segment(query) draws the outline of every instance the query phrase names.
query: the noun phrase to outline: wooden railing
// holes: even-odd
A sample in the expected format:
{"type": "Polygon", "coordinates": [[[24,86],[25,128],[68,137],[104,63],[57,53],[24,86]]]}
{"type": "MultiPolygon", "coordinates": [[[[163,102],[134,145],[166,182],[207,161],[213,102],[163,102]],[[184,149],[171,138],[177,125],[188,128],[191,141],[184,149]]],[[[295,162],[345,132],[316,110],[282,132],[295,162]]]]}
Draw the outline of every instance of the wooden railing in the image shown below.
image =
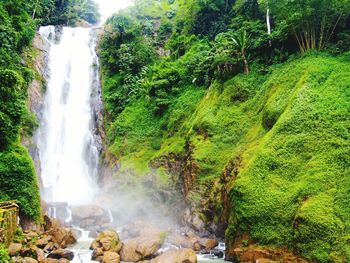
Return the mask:
{"type": "Polygon", "coordinates": [[[5,202],[0,202],[0,243],[2,243],[9,244],[13,238],[14,235],[16,231],[18,224],[18,216],[19,208],[15,201],[9,201],[5,202]]]}

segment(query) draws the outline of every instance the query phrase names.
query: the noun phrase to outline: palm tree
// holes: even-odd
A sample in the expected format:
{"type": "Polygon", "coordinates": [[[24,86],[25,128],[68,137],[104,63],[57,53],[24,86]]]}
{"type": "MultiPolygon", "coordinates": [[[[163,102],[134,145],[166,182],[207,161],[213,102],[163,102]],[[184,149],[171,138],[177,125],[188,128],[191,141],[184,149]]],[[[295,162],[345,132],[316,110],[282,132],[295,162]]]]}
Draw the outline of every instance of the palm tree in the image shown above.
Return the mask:
{"type": "Polygon", "coordinates": [[[250,43],[250,38],[247,34],[246,30],[241,30],[236,37],[237,38],[232,38],[232,41],[234,45],[238,50],[240,55],[243,62],[244,70],[244,74],[248,75],[249,73],[249,67],[247,58],[246,53],[248,48],[249,48],[250,43]]]}

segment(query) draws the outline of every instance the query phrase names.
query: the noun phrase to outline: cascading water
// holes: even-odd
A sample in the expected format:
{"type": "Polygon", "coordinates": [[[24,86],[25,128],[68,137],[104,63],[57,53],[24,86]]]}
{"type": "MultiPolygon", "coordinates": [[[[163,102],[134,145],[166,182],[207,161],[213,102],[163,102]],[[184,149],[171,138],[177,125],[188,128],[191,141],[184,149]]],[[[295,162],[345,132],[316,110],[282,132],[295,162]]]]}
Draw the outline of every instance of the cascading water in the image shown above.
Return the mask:
{"type": "Polygon", "coordinates": [[[81,28],[70,28],[64,27],[61,32],[55,32],[55,26],[40,27],[40,34],[50,43],[49,64],[50,77],[48,83],[45,98],[41,127],[38,136],[38,145],[41,163],[41,176],[43,184],[43,198],[49,202],[66,202],[70,205],[78,205],[88,203],[92,201],[97,192],[97,185],[96,180],[98,161],[98,152],[92,131],[93,126],[91,104],[91,96],[94,86],[94,70],[95,46],[91,36],[91,29],[81,28]]]}
{"type": "MultiPolygon", "coordinates": [[[[49,215],[55,219],[58,215],[56,205],[60,205],[62,202],[67,204],[61,214],[65,214],[60,218],[67,223],[71,222],[72,216],[71,211],[68,206],[76,206],[91,203],[98,192],[97,182],[98,162],[99,154],[93,130],[95,126],[96,117],[94,117],[92,106],[96,101],[96,95],[99,88],[98,73],[97,67],[98,63],[95,51],[96,38],[92,36],[92,29],[82,28],[56,28],[52,26],[40,27],[39,33],[50,45],[49,57],[48,57],[50,76],[47,82],[47,87],[39,132],[37,137],[41,166],[41,177],[43,185],[42,194],[43,198],[52,205],[49,209],[49,215]]],[[[89,236],[89,232],[76,226],[74,227],[83,234],[76,245],[71,249],[76,253],[73,262],[90,262],[91,253],[88,249],[92,240],[89,236]]]]}

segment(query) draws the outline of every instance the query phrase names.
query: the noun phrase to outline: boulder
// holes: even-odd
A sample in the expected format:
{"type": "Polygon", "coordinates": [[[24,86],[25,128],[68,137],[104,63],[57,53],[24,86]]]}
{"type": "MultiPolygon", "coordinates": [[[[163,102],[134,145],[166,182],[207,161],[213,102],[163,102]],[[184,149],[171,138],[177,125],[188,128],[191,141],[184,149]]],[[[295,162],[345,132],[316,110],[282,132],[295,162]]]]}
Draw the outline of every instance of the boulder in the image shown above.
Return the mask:
{"type": "Polygon", "coordinates": [[[175,233],[170,234],[167,238],[167,242],[178,247],[185,248],[189,248],[194,249],[194,245],[189,238],[185,236],[175,232],[175,233]]]}
{"type": "Polygon", "coordinates": [[[39,248],[38,248],[34,251],[36,251],[36,258],[39,262],[43,262],[45,259],[45,254],[43,250],[39,248]]]}
{"type": "Polygon", "coordinates": [[[122,262],[123,261],[130,261],[135,262],[140,261],[140,260],[149,258],[154,257],[156,253],[160,248],[162,244],[164,241],[161,235],[153,235],[149,236],[139,237],[126,241],[123,245],[120,253],[122,262]]]}
{"type": "Polygon", "coordinates": [[[8,252],[11,257],[18,255],[19,255],[20,252],[23,246],[21,245],[23,244],[17,243],[11,243],[8,248],[8,252]]]}
{"type": "Polygon", "coordinates": [[[30,257],[25,257],[23,263],[38,263],[38,261],[30,257]]]}
{"type": "Polygon", "coordinates": [[[51,258],[47,258],[42,262],[45,263],[58,263],[58,260],[56,259],[51,258]]]}
{"type": "Polygon", "coordinates": [[[106,251],[108,252],[105,252],[102,259],[102,263],[120,263],[120,257],[117,253],[113,252],[106,251]]]}
{"type": "Polygon", "coordinates": [[[65,249],[59,248],[59,249],[52,251],[48,256],[48,258],[59,259],[66,258],[64,259],[72,260],[74,257],[74,253],[71,251],[65,249]]]}
{"type": "Polygon", "coordinates": [[[149,261],[151,263],[175,263],[173,262],[180,263],[197,263],[197,259],[196,252],[191,249],[185,248],[183,249],[172,249],[165,252],[159,256],[149,261]]]}
{"type": "Polygon", "coordinates": [[[38,247],[34,245],[30,245],[29,247],[23,247],[20,252],[20,255],[23,257],[33,257],[37,258],[38,256],[38,252],[39,248],[38,247]]]}
{"type": "Polygon", "coordinates": [[[44,248],[45,249],[43,249],[45,253],[48,253],[54,250],[59,248],[59,245],[58,244],[53,242],[49,242],[44,248]]]}
{"type": "Polygon", "coordinates": [[[97,261],[101,262],[102,260],[102,258],[104,254],[104,252],[102,248],[96,248],[95,250],[94,248],[91,258],[91,260],[97,261]]]}
{"type": "Polygon", "coordinates": [[[90,247],[90,249],[95,250],[101,248],[103,252],[104,251],[114,252],[119,253],[121,249],[122,245],[120,241],[119,236],[116,231],[112,230],[107,230],[105,231],[100,233],[97,237],[92,243],[90,247]]]}
{"type": "Polygon", "coordinates": [[[76,243],[77,242],[77,238],[75,234],[72,230],[73,229],[62,227],[55,227],[48,231],[48,232],[52,237],[53,241],[59,245],[61,247],[66,247],[67,245],[71,245],[76,243]]]}
{"type": "Polygon", "coordinates": [[[108,212],[100,206],[96,205],[83,205],[85,206],[73,207],[72,210],[72,222],[74,223],[78,223],[81,227],[86,228],[93,227],[91,226],[99,225],[110,222],[110,220],[108,212]]]}
{"type": "Polygon", "coordinates": [[[61,259],[60,260],[59,258],[58,263],[67,263],[71,262],[67,259],[63,258],[61,259]]]}
{"type": "Polygon", "coordinates": [[[35,244],[36,246],[42,249],[45,248],[46,245],[51,241],[51,237],[47,235],[43,237],[36,241],[35,244]]]}
{"type": "Polygon", "coordinates": [[[202,248],[206,250],[210,250],[216,247],[217,245],[218,247],[218,241],[213,239],[204,238],[200,238],[198,241],[202,248]]]}

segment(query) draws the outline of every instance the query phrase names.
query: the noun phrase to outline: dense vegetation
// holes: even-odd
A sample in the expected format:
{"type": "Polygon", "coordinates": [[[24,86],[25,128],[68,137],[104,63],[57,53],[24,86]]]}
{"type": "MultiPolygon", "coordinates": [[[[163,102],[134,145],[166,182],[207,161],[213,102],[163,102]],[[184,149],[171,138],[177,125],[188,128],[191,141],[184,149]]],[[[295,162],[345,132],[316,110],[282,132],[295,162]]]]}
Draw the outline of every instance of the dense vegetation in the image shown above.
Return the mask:
{"type": "Polygon", "coordinates": [[[142,175],[152,175],[158,188],[180,187],[187,200],[200,208],[204,220],[228,226],[225,238],[230,245],[236,238],[249,237],[245,242],[288,248],[311,260],[322,262],[350,261],[348,196],[350,191],[349,178],[349,82],[350,59],[349,1],[287,1],[225,0],[155,1],[137,0],[135,5],[116,14],[107,21],[99,46],[102,65],[103,96],[106,110],[106,129],[110,153],[116,156],[121,165],[120,172],[142,175]],[[182,164],[180,171],[171,169],[179,160],[182,164]],[[231,211],[228,217],[226,207],[231,211]]]}
{"type": "Polygon", "coordinates": [[[72,26],[77,24],[80,20],[86,21],[89,23],[94,24],[99,21],[100,17],[97,4],[92,0],[33,0],[29,5],[30,14],[32,15],[32,18],[38,20],[40,24],[61,25],[68,25],[72,26]]]}
{"type": "Polygon", "coordinates": [[[32,38],[34,37],[36,25],[28,13],[29,10],[28,1],[17,1],[4,1],[0,3],[0,33],[1,37],[0,48],[0,200],[17,200],[21,208],[21,214],[30,218],[39,220],[40,214],[40,202],[37,181],[32,161],[27,151],[20,143],[20,135],[24,136],[31,135],[32,130],[37,124],[35,119],[32,114],[28,112],[26,103],[27,97],[27,87],[33,76],[32,71],[21,63],[21,54],[28,51],[27,48],[31,43],[32,38]]]}

